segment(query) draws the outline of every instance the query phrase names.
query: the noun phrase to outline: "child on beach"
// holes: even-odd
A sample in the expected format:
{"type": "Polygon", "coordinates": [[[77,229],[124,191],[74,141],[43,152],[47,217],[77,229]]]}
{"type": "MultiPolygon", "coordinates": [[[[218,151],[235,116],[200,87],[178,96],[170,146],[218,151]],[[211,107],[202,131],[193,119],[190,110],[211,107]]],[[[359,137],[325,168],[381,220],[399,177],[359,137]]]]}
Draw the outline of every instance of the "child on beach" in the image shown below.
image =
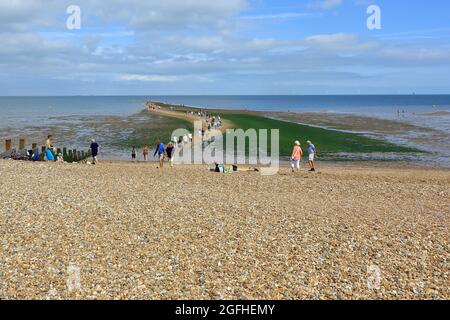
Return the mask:
{"type": "Polygon", "coordinates": [[[302,159],[303,153],[300,142],[299,141],[295,141],[291,159],[292,172],[295,172],[295,168],[297,171],[298,172],[300,168],[300,163],[302,159]]]}
{"type": "Polygon", "coordinates": [[[132,150],[132,161],[135,161],[136,159],[136,149],[133,145],[132,150]]]}
{"type": "Polygon", "coordinates": [[[59,163],[63,163],[64,161],[64,159],[62,153],[58,153],[57,158],[56,162],[57,161],[59,163]]]}
{"type": "Polygon", "coordinates": [[[147,145],[145,145],[143,149],[143,155],[144,161],[147,161],[148,157],[149,149],[147,145]]]}

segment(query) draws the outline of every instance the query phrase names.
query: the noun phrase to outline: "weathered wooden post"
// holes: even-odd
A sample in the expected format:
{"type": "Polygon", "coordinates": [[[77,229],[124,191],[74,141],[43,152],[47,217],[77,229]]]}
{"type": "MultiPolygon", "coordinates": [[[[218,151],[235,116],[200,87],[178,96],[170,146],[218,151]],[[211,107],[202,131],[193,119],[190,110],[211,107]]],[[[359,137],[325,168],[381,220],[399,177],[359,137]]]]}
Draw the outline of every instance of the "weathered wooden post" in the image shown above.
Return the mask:
{"type": "Polygon", "coordinates": [[[84,149],[83,151],[81,151],[82,160],[83,160],[87,157],[86,156],[84,149]]]}
{"type": "Polygon", "coordinates": [[[5,151],[11,151],[12,149],[12,140],[10,139],[6,139],[5,142],[5,151]]]}
{"type": "Polygon", "coordinates": [[[78,161],[81,161],[82,159],[81,151],[77,151],[77,157],[78,161]]]}
{"type": "Polygon", "coordinates": [[[25,138],[24,140],[23,138],[19,140],[19,150],[25,150],[25,138]]]}
{"type": "Polygon", "coordinates": [[[78,161],[77,156],[77,150],[75,149],[73,149],[73,161],[76,162],[78,161]]]}
{"type": "Polygon", "coordinates": [[[64,147],[62,152],[64,160],[66,161],[70,160],[68,158],[67,150],[68,149],[64,147]]]}
{"type": "Polygon", "coordinates": [[[66,160],[72,162],[74,161],[73,152],[74,151],[70,150],[68,152],[68,157],[70,157],[66,160]]]}

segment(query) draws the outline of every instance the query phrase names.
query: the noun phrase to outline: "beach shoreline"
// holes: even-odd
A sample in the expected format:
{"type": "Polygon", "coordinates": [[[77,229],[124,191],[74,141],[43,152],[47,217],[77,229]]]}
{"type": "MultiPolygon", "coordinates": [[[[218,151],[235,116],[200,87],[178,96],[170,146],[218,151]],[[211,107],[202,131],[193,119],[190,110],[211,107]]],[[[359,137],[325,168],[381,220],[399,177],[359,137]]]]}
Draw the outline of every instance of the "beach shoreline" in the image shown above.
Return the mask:
{"type": "MultiPolygon", "coordinates": [[[[291,124],[297,124],[315,129],[322,129],[332,132],[354,134],[360,135],[380,141],[385,141],[402,147],[415,148],[426,153],[409,155],[403,154],[362,152],[353,154],[339,151],[327,161],[351,161],[355,160],[366,161],[375,160],[421,162],[428,166],[450,167],[450,154],[445,150],[450,150],[450,132],[441,131],[427,127],[403,122],[398,119],[391,120],[351,114],[341,114],[326,112],[276,112],[237,110],[214,108],[204,108],[191,106],[156,103],[163,106],[163,110],[143,111],[127,116],[99,116],[86,119],[82,117],[62,117],[59,125],[58,117],[54,117],[52,126],[42,127],[30,127],[21,133],[18,129],[7,128],[0,131],[3,137],[13,137],[13,141],[16,146],[19,138],[26,138],[27,143],[44,141],[47,134],[52,134],[55,140],[55,144],[71,148],[84,149],[88,146],[90,139],[95,136],[101,143],[107,159],[127,159],[133,146],[141,148],[145,145],[152,147],[157,139],[169,141],[172,130],[178,127],[188,128],[197,117],[184,115],[183,111],[190,110],[194,111],[205,110],[222,115],[223,125],[221,131],[236,127],[232,122],[227,119],[227,115],[246,115],[250,117],[262,117],[291,124]],[[173,106],[175,111],[170,110],[173,106]]],[[[284,146],[285,157],[290,153],[289,146],[284,146]]],[[[295,135],[291,140],[299,139],[303,136],[295,135]]],[[[2,142],[0,149],[0,154],[4,150],[2,142]]]]}

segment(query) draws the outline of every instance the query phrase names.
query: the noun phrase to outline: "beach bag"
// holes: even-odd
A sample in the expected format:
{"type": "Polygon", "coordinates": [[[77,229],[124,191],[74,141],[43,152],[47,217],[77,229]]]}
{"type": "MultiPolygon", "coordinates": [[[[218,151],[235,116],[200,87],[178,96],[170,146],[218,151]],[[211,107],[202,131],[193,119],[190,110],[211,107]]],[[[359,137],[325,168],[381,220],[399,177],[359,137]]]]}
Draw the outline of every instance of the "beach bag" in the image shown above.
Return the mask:
{"type": "Polygon", "coordinates": [[[40,155],[38,150],[37,150],[33,153],[32,158],[32,160],[35,161],[40,161],[40,155]]]}
{"type": "Polygon", "coordinates": [[[53,155],[51,151],[48,149],[47,148],[45,152],[46,156],[46,160],[49,161],[53,161],[55,160],[53,155]]]}

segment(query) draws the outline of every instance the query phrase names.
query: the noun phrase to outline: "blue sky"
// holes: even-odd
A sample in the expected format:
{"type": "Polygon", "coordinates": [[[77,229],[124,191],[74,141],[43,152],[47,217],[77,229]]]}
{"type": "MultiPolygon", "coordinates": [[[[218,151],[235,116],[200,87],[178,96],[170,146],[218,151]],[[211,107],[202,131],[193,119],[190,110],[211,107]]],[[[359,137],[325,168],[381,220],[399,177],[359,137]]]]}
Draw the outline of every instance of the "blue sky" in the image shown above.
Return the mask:
{"type": "Polygon", "coordinates": [[[450,93],[450,5],[448,0],[394,0],[367,1],[363,0],[214,0],[145,0],[111,0],[107,2],[98,0],[63,1],[59,0],[0,0],[0,95],[81,95],[254,94],[369,94],[450,93]],[[81,9],[81,30],[68,30],[66,26],[66,7],[76,3],[81,9]],[[381,10],[381,30],[369,30],[366,25],[368,5],[377,4],[381,10]]]}

